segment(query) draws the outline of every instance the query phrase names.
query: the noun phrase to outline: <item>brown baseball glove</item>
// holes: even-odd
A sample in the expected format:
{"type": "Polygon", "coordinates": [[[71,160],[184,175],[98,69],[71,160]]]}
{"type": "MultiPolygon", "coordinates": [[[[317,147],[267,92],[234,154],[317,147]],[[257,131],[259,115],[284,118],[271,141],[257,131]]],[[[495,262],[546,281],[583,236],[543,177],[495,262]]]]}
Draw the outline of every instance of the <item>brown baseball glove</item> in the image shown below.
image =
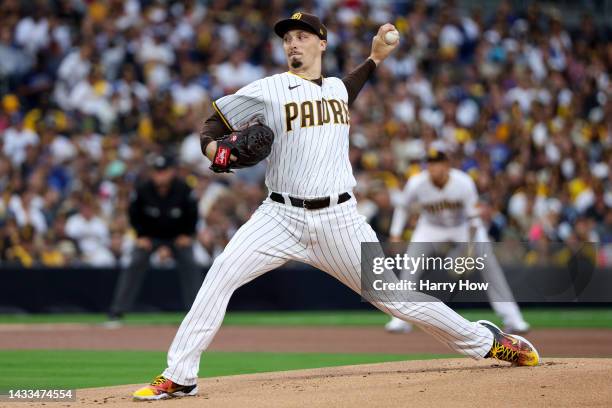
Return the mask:
{"type": "Polygon", "coordinates": [[[263,160],[270,154],[274,138],[274,134],[271,128],[263,124],[255,124],[244,129],[232,133],[217,142],[217,148],[210,169],[218,173],[222,173],[231,172],[232,169],[238,169],[253,166],[263,160]],[[230,158],[232,154],[238,159],[233,162],[230,158]]]}

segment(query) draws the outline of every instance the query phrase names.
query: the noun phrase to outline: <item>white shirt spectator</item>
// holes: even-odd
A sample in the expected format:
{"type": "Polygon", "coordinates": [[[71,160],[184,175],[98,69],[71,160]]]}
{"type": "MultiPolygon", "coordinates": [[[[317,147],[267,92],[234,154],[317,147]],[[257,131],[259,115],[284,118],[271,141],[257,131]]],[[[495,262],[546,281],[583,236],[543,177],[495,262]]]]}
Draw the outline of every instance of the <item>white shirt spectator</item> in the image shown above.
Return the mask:
{"type": "Polygon", "coordinates": [[[480,30],[478,26],[474,20],[466,16],[461,18],[461,24],[465,35],[468,40],[473,41],[477,40],[480,34],[480,30]]]}
{"type": "Polygon", "coordinates": [[[400,121],[407,123],[413,122],[415,118],[415,108],[413,102],[409,98],[405,98],[397,101],[393,106],[393,111],[394,117],[400,121]]]}
{"type": "MultiPolygon", "coordinates": [[[[519,223],[524,229],[528,229],[530,226],[528,223],[528,196],[522,191],[516,191],[511,197],[508,203],[508,211],[510,216],[519,222],[519,223]]],[[[548,210],[547,201],[546,197],[540,195],[536,195],[533,205],[531,216],[536,219],[540,219],[544,217],[548,210]]]]}
{"type": "Polygon", "coordinates": [[[32,130],[21,128],[22,129],[11,127],[5,130],[3,138],[4,146],[3,151],[6,156],[10,158],[14,166],[18,166],[25,160],[26,148],[29,145],[38,145],[39,141],[39,136],[32,130]]]}
{"type": "Polygon", "coordinates": [[[527,61],[528,65],[536,79],[540,81],[544,79],[547,75],[547,70],[542,51],[537,47],[528,45],[525,46],[524,55],[527,61]]]}
{"type": "Polygon", "coordinates": [[[430,108],[422,108],[419,112],[419,119],[435,129],[440,129],[444,122],[444,113],[440,109],[430,108]]]}
{"type": "Polygon", "coordinates": [[[384,24],[389,21],[392,21],[394,16],[390,9],[391,7],[391,2],[387,3],[388,2],[381,2],[377,3],[376,7],[372,7],[368,16],[370,20],[380,25],[384,24]]]}
{"type": "Polygon", "coordinates": [[[512,105],[514,102],[518,102],[520,107],[522,111],[526,113],[530,111],[531,105],[536,96],[535,90],[531,89],[526,89],[518,86],[513,88],[508,91],[505,98],[508,105],[512,105]]]}
{"type": "Polygon", "coordinates": [[[47,229],[47,224],[44,216],[40,208],[40,205],[37,200],[32,199],[27,205],[19,195],[13,195],[9,201],[8,208],[9,210],[15,218],[16,222],[19,227],[23,227],[29,224],[33,226],[35,231],[39,234],[44,234],[47,229]]]}
{"type": "Polygon", "coordinates": [[[124,2],[123,12],[120,17],[116,19],[115,23],[116,27],[123,31],[128,28],[137,24],[140,20],[140,4],[138,0],[128,0],[124,2]]]}
{"type": "Polygon", "coordinates": [[[58,70],[58,77],[66,83],[70,88],[72,87],[82,80],[86,78],[89,73],[91,66],[89,61],[82,59],[80,51],[77,49],[66,56],[61,63],[58,70]]]}
{"type": "Polygon", "coordinates": [[[264,73],[262,69],[251,64],[245,61],[235,66],[232,62],[226,62],[218,65],[215,74],[216,77],[221,86],[225,89],[238,89],[254,81],[263,77],[264,73]]]}
{"type": "Polygon", "coordinates": [[[138,55],[138,60],[143,64],[149,66],[147,70],[147,82],[155,88],[162,87],[168,84],[171,79],[170,66],[175,62],[175,55],[172,47],[169,43],[161,41],[156,41],[152,38],[147,36],[142,39],[138,55]]]}
{"type": "Polygon", "coordinates": [[[187,108],[200,105],[207,100],[207,94],[203,87],[194,82],[186,83],[179,81],[171,85],[171,92],[173,99],[175,105],[182,108],[187,108]]]}
{"type": "Polygon", "coordinates": [[[114,106],[117,111],[121,113],[127,113],[131,111],[133,107],[132,95],[134,95],[139,102],[146,102],[150,96],[149,92],[145,85],[135,80],[129,81],[121,79],[114,83],[114,106]]]}
{"type": "Polygon", "coordinates": [[[537,122],[533,127],[532,134],[532,140],[537,147],[543,147],[547,142],[549,138],[547,125],[541,122],[537,122]]]}
{"type": "Polygon", "coordinates": [[[410,93],[416,96],[418,96],[422,104],[426,106],[433,106],[435,103],[435,99],[432,88],[431,84],[427,78],[425,78],[419,71],[419,73],[410,78],[407,84],[407,88],[410,93]]]}
{"type": "Polygon", "coordinates": [[[558,97],[558,104],[564,107],[569,107],[571,104],[573,98],[573,94],[571,90],[567,88],[564,88],[559,92],[558,97]]]}
{"type": "Polygon", "coordinates": [[[456,119],[459,124],[464,127],[470,127],[475,124],[479,117],[479,109],[478,105],[474,100],[470,99],[465,99],[458,105],[456,113],[456,119]]]}
{"type": "Polygon", "coordinates": [[[240,40],[240,35],[236,27],[232,24],[223,24],[219,29],[219,34],[222,39],[222,43],[226,49],[233,49],[239,44],[240,40]]]}
{"type": "Polygon", "coordinates": [[[52,38],[56,41],[64,53],[70,49],[72,45],[72,41],[70,32],[70,28],[66,25],[59,25],[52,29],[51,34],[52,38]]]}
{"type": "Polygon", "coordinates": [[[62,109],[71,110],[70,99],[70,93],[76,84],[87,78],[91,68],[91,64],[87,55],[90,52],[82,52],[81,49],[76,49],[67,55],[62,61],[58,69],[58,80],[54,92],[54,98],[62,109]]]}
{"type": "Polygon", "coordinates": [[[184,21],[191,25],[193,28],[199,25],[205,17],[207,12],[207,9],[205,5],[201,4],[201,2],[192,2],[190,9],[186,11],[183,17],[184,21]]]}
{"type": "Polygon", "coordinates": [[[108,247],[110,243],[110,235],[108,227],[104,221],[99,216],[94,216],[88,219],[79,213],[72,216],[66,221],[65,231],[67,235],[77,241],[84,257],[85,262],[93,266],[113,266],[115,262],[114,258],[108,247]]]}
{"type": "Polygon", "coordinates": [[[560,35],[552,36],[549,40],[549,54],[548,63],[551,68],[558,71],[563,71],[567,65],[566,52],[571,52],[571,41],[569,35],[564,31],[559,34],[560,35]]]}
{"type": "Polygon", "coordinates": [[[442,48],[456,48],[463,44],[464,40],[463,35],[459,29],[455,25],[447,24],[442,29],[440,32],[439,41],[439,46],[442,48]]]}
{"type": "Polygon", "coordinates": [[[96,133],[92,132],[78,138],[77,142],[80,148],[87,153],[90,157],[96,161],[100,160],[102,156],[102,136],[96,133]]]}
{"type": "Polygon", "coordinates": [[[397,162],[405,168],[409,166],[410,162],[423,159],[425,155],[425,144],[420,138],[413,138],[412,139],[402,140],[396,140],[392,141],[392,150],[397,162]]]}
{"type": "Polygon", "coordinates": [[[595,203],[596,196],[591,188],[587,188],[576,196],[574,203],[575,207],[578,212],[583,213],[590,207],[595,203]]]}
{"type": "Polygon", "coordinates": [[[62,135],[57,135],[53,140],[50,145],[50,151],[53,158],[53,162],[56,164],[62,163],[76,157],[77,150],[72,141],[68,138],[62,135]]]}
{"type": "Polygon", "coordinates": [[[70,107],[85,114],[96,116],[102,122],[106,124],[110,123],[115,119],[116,113],[109,100],[112,91],[111,87],[107,85],[105,90],[101,93],[96,90],[86,78],[78,83],[74,88],[70,94],[70,107]]]}
{"type": "Polygon", "coordinates": [[[108,46],[102,53],[101,61],[104,71],[107,77],[112,78],[116,78],[118,74],[119,70],[125,59],[126,53],[126,48],[125,44],[121,42],[118,42],[108,46]]]}
{"type": "Polygon", "coordinates": [[[170,42],[175,48],[180,46],[184,42],[191,42],[195,36],[194,26],[189,23],[186,19],[182,19],[178,24],[170,36],[170,42]]]}
{"type": "Polygon", "coordinates": [[[49,41],[49,28],[47,19],[41,19],[36,21],[31,17],[25,17],[16,25],[15,36],[16,43],[23,47],[25,49],[31,54],[36,54],[38,50],[47,46],[49,41]]]}
{"type": "Polygon", "coordinates": [[[174,52],[170,44],[163,42],[158,42],[150,37],[146,37],[142,40],[141,49],[138,55],[139,60],[144,64],[152,62],[166,65],[170,65],[174,62],[175,58],[174,52]]]}
{"type": "Polygon", "coordinates": [[[415,72],[416,68],[416,61],[414,57],[409,54],[405,54],[405,55],[397,57],[393,55],[383,63],[390,69],[394,76],[399,77],[409,77],[415,72]]]}

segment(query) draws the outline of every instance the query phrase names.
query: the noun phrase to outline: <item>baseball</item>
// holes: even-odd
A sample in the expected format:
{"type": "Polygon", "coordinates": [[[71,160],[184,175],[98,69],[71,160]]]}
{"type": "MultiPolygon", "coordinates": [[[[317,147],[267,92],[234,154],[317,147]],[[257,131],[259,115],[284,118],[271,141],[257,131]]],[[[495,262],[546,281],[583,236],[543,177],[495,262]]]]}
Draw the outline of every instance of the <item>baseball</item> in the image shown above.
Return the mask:
{"type": "Polygon", "coordinates": [[[395,30],[387,32],[384,36],[384,41],[389,45],[395,44],[399,39],[399,32],[396,30],[395,30]]]}

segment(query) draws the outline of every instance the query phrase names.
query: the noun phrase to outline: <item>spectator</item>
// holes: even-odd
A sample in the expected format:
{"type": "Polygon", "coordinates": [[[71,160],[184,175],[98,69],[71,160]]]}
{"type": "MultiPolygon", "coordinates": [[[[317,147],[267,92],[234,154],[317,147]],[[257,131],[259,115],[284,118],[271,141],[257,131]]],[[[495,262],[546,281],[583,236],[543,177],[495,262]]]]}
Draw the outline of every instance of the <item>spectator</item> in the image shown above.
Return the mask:
{"type": "Polygon", "coordinates": [[[184,110],[193,107],[199,107],[207,100],[207,96],[206,92],[200,84],[195,81],[194,64],[186,64],[181,70],[179,80],[171,86],[171,92],[174,104],[179,109],[184,110]]]}
{"type": "Polygon", "coordinates": [[[84,42],[81,46],[70,53],[62,60],[57,72],[58,79],[55,90],[55,97],[60,107],[66,110],[71,110],[69,96],[71,91],[79,82],[86,79],[90,71],[94,53],[93,47],[89,42],[84,42]]]}
{"type": "Polygon", "coordinates": [[[9,78],[15,79],[14,83],[18,77],[28,72],[31,68],[33,64],[33,57],[27,53],[25,49],[16,45],[10,27],[8,26],[2,26],[0,29],[0,73],[9,78]]]}
{"type": "Polygon", "coordinates": [[[161,29],[157,29],[153,28],[153,34],[143,36],[137,57],[139,63],[146,67],[146,81],[151,90],[159,90],[164,88],[171,82],[171,75],[170,66],[175,62],[175,54],[171,45],[164,41],[164,35],[161,29]]]}
{"type": "Polygon", "coordinates": [[[47,229],[47,224],[42,210],[42,201],[40,197],[36,196],[34,192],[30,190],[26,190],[22,195],[14,194],[10,199],[8,208],[13,217],[14,217],[18,227],[21,228],[32,227],[35,232],[39,234],[44,234],[47,229]]]}
{"type": "Polygon", "coordinates": [[[84,194],[78,206],[79,212],[73,215],[68,218],[65,227],[66,235],[78,242],[79,249],[83,255],[83,261],[88,265],[100,267],[114,266],[115,262],[112,254],[109,249],[110,239],[109,229],[107,224],[98,214],[97,204],[92,196],[84,194]]]}
{"type": "Polygon", "coordinates": [[[247,55],[246,51],[242,49],[238,49],[231,53],[229,61],[219,64],[215,71],[215,76],[220,85],[223,89],[223,93],[232,93],[243,86],[251,82],[264,76],[262,69],[252,65],[252,64],[247,61],[247,55]]]}
{"type": "Polygon", "coordinates": [[[120,130],[125,133],[133,131],[137,129],[138,119],[138,114],[142,106],[146,106],[150,97],[149,91],[144,84],[138,81],[135,66],[130,64],[125,66],[122,70],[121,78],[115,82],[114,87],[113,104],[118,116],[120,130]]]}
{"type": "MultiPolygon", "coordinates": [[[[40,262],[42,255],[49,264],[81,264],[88,257],[58,232],[66,214],[76,213],[82,191],[92,191],[100,201],[100,218],[109,226],[111,238],[102,244],[114,261],[127,262],[131,231],[114,225],[127,214],[127,195],[146,175],[144,156],[182,147],[179,176],[193,187],[201,207],[198,237],[206,264],[267,193],[261,181],[266,164],[227,177],[210,175],[198,147],[198,132],[210,98],[233,91],[251,80],[285,70],[281,43],[270,32],[268,23],[291,13],[294,2],[269,2],[253,8],[250,2],[142,2],[138,0],[102,2],[40,0],[36,2],[0,1],[0,194],[0,224],[16,224],[15,242],[22,247],[11,258],[40,262]],[[22,228],[32,228],[32,239],[18,240],[22,228]]],[[[589,15],[589,4],[577,24],[565,20],[566,13],[502,2],[494,11],[484,8],[471,12],[449,1],[407,2],[393,1],[383,7],[371,8],[368,2],[314,2],[311,7],[321,11],[330,30],[325,62],[326,75],[344,75],[370,51],[362,38],[371,36],[381,20],[391,19],[402,34],[399,49],[380,67],[351,110],[351,156],[364,212],[382,221],[373,223],[379,235],[385,237],[385,207],[394,187],[420,170],[420,161],[431,144],[442,142],[451,147],[454,164],[475,176],[481,194],[490,202],[490,229],[499,240],[550,242],[594,238],[609,246],[612,146],[612,89],[609,27],[599,24],[609,15],[589,15]]],[[[6,261],[9,246],[4,245],[0,261],[6,261]]]]}
{"type": "Polygon", "coordinates": [[[49,42],[49,23],[45,15],[45,8],[40,4],[34,8],[32,16],[26,16],[21,19],[17,25],[15,31],[15,40],[17,44],[25,49],[29,54],[34,55],[38,52],[38,50],[47,46],[49,42]]]}
{"type": "Polygon", "coordinates": [[[78,82],[71,91],[69,95],[69,104],[70,108],[81,113],[95,118],[103,124],[105,129],[110,129],[111,125],[116,117],[116,112],[110,102],[112,92],[112,88],[108,82],[104,79],[100,66],[94,66],[89,73],[86,78],[78,82]]]}
{"type": "Polygon", "coordinates": [[[45,237],[49,242],[46,248],[47,251],[55,253],[57,251],[61,256],[62,265],[73,265],[80,264],[81,254],[79,248],[78,242],[66,234],[66,224],[67,218],[64,213],[58,213],[54,219],[52,227],[45,237]]]}
{"type": "Polygon", "coordinates": [[[3,153],[10,158],[15,167],[20,166],[25,159],[26,155],[26,149],[28,145],[37,145],[39,142],[39,137],[37,133],[30,129],[26,129],[21,116],[17,115],[12,117],[12,126],[4,131],[3,140],[3,153]]]}

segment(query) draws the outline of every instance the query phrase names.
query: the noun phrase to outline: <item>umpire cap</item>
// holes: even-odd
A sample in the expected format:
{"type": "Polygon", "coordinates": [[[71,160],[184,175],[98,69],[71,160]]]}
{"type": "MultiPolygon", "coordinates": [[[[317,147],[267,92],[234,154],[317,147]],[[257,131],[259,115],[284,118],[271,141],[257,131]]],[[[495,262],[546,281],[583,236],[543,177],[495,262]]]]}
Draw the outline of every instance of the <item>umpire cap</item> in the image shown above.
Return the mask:
{"type": "Polygon", "coordinates": [[[175,165],[174,160],[170,155],[161,154],[159,155],[154,155],[149,158],[149,164],[153,169],[158,170],[164,170],[175,165]]]}
{"type": "Polygon", "coordinates": [[[327,40],[327,28],[323,25],[318,17],[309,13],[295,12],[290,18],[278,21],[274,26],[274,30],[277,35],[282,38],[289,31],[293,29],[302,29],[313,33],[323,40],[327,40]]]}

